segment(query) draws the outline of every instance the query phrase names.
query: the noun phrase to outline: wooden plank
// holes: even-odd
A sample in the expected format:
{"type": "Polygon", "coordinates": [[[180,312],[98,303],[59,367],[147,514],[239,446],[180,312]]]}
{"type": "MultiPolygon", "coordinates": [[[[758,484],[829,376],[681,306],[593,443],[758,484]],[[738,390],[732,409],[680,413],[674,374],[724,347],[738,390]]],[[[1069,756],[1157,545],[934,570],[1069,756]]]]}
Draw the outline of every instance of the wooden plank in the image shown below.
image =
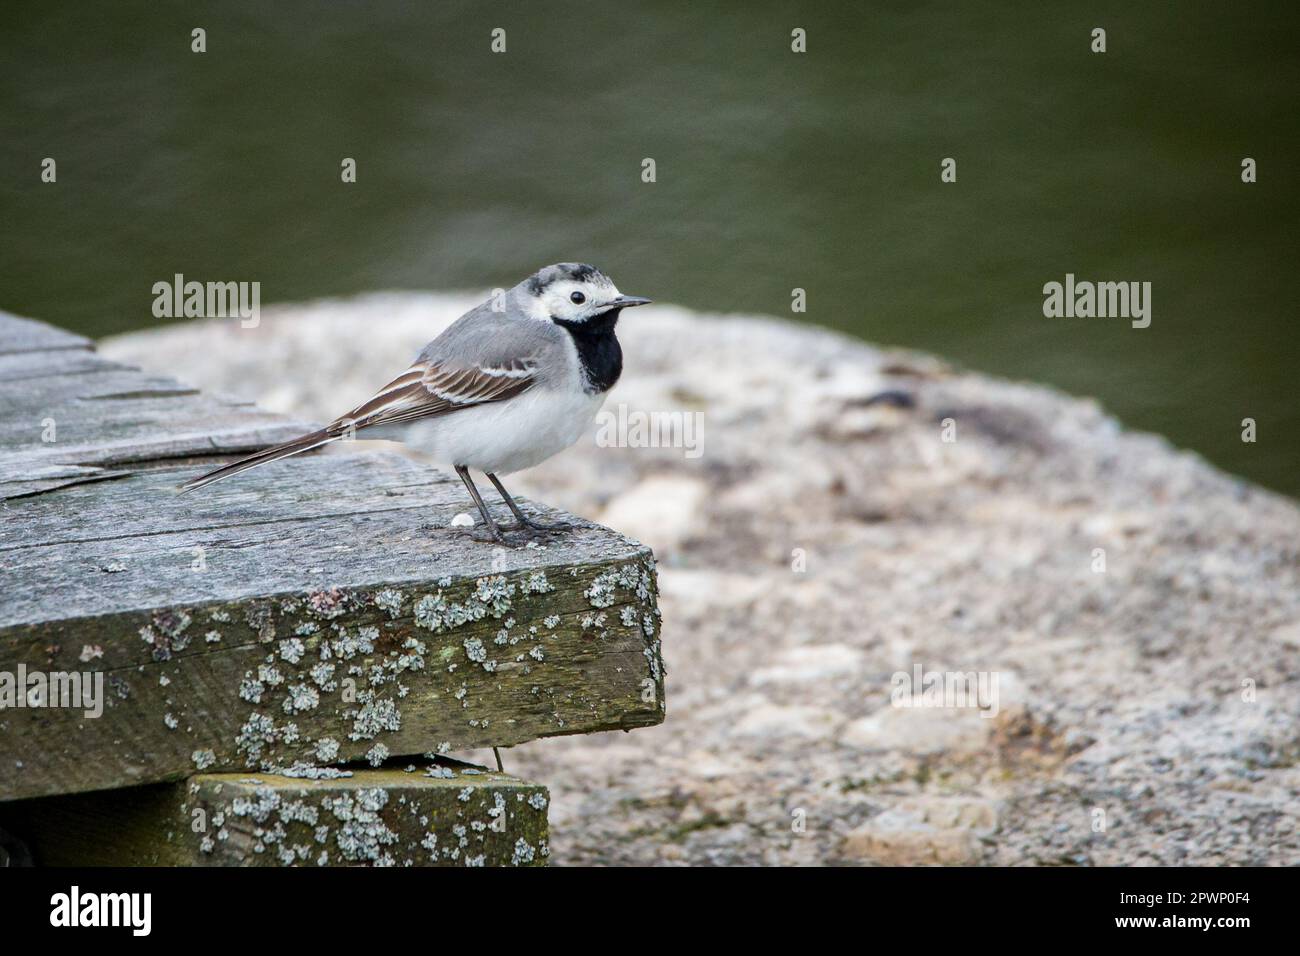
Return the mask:
{"type": "Polygon", "coordinates": [[[0,482],[20,482],[28,470],[54,464],[102,466],[153,460],[249,451],[297,436],[313,427],[311,423],[292,421],[233,399],[205,395],[171,379],[145,375],[132,369],[108,368],[78,374],[0,382],[0,406],[7,410],[0,422],[0,482]]]}
{"type": "MultiPolygon", "coordinates": [[[[646,548],[606,529],[525,505],[574,529],[539,545],[498,547],[451,527],[453,517],[473,507],[456,480],[394,454],[363,454],[355,446],[275,464],[191,496],[177,497],[174,485],[212,465],[212,451],[261,447],[307,427],[131,370],[112,366],[0,383],[0,395],[26,412],[0,429],[0,558],[0,801],[168,781],[198,771],[272,770],[384,755],[506,746],[543,736],[646,726],[663,720],[663,690],[653,558],[646,548]],[[46,675],[76,675],[94,706],[29,706],[23,691],[46,675]],[[31,420],[48,407],[61,409],[55,443],[33,442],[31,420]],[[193,456],[201,463],[182,467],[167,460],[193,456]]],[[[51,363],[49,350],[28,352],[34,362],[51,363]]]]}
{"type": "Polygon", "coordinates": [[[88,348],[67,348],[65,349],[28,352],[0,353],[0,383],[54,378],[59,376],[128,368],[103,358],[88,348]]]}
{"type": "Polygon", "coordinates": [[[237,399],[203,394],[170,378],[152,375],[97,357],[89,340],[31,320],[0,313],[0,407],[6,411],[0,418],[0,500],[41,494],[64,487],[116,477],[121,465],[245,452],[297,436],[314,426],[269,413],[237,399]]]}
{"type": "Polygon", "coordinates": [[[88,349],[93,347],[91,340],[35,320],[27,319],[0,311],[0,355],[59,349],[88,349]]]}
{"type": "MultiPolygon", "coordinates": [[[[64,405],[74,408],[93,402],[108,402],[139,397],[164,399],[200,395],[200,390],[163,376],[147,375],[136,369],[124,366],[98,365],[85,370],[75,378],[69,379],[60,374],[43,374],[36,376],[20,377],[17,366],[11,367],[9,379],[0,383],[0,401],[16,415],[46,411],[52,406],[64,405]]],[[[69,416],[71,420],[98,420],[99,416],[94,405],[86,405],[80,413],[69,416]]],[[[58,353],[32,353],[41,357],[57,355],[58,353]]],[[[53,363],[52,368],[62,367],[62,363],[53,363]]],[[[69,353],[76,356],[94,353],[69,353]]]]}
{"type": "Polygon", "coordinates": [[[452,761],[422,762],[410,769],[360,769],[336,779],[302,779],[269,774],[200,774],[177,783],[0,805],[2,826],[26,843],[38,865],[71,866],[543,866],[549,854],[546,787],[452,761]]]}
{"type": "MultiPolygon", "coordinates": [[[[9,499],[35,495],[75,485],[98,482],[126,476],[132,472],[120,469],[51,463],[38,465],[31,465],[12,471],[0,472],[0,515],[6,509],[5,502],[9,499]]],[[[0,539],[5,535],[5,527],[0,524],[0,539]]]]}
{"type": "MultiPolygon", "coordinates": [[[[90,488],[69,489],[58,496],[34,499],[11,513],[22,520],[22,532],[5,537],[6,526],[0,526],[0,551],[17,547],[28,548],[155,535],[159,533],[259,524],[273,521],[349,515],[363,512],[457,504],[462,511],[473,506],[457,478],[393,454],[369,452],[366,442],[354,446],[336,445],[333,454],[312,454],[272,464],[244,476],[189,495],[178,495],[176,486],[196,469],[162,468],[136,475],[130,481],[90,488]],[[107,527],[86,520],[96,511],[114,519],[107,527]]],[[[0,624],[14,621],[0,610],[0,624]]]]}

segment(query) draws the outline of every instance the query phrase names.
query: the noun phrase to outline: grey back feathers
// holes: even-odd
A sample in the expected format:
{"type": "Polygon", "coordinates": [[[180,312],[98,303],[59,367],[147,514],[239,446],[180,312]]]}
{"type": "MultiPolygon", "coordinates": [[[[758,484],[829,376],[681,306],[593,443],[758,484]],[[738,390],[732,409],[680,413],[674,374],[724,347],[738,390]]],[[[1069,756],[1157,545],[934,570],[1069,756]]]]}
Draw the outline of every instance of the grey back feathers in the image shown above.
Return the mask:
{"type": "Polygon", "coordinates": [[[506,311],[494,311],[489,303],[478,306],[457,320],[418,354],[417,363],[453,368],[509,368],[514,362],[527,361],[536,368],[535,377],[538,385],[556,385],[568,367],[565,332],[553,323],[537,321],[510,303],[508,294],[506,311]]]}

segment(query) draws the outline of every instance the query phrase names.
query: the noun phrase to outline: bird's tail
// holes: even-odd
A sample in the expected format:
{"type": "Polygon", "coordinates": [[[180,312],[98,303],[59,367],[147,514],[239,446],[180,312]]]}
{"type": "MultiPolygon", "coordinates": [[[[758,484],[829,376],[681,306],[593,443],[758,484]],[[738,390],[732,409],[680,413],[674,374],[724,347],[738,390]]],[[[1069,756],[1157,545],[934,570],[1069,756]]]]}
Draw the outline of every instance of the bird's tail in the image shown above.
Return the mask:
{"type": "Polygon", "coordinates": [[[340,439],[344,435],[337,433],[332,434],[322,429],[268,448],[188,481],[178,487],[178,491],[183,494],[243,472],[261,465],[302,453],[340,439]]]}

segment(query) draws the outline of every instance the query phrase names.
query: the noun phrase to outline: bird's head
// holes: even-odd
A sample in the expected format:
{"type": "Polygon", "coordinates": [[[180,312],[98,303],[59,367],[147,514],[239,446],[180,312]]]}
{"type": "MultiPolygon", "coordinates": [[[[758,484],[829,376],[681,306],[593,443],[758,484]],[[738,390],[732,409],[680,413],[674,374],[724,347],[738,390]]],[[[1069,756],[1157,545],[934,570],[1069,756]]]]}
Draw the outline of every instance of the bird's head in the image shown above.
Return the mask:
{"type": "Polygon", "coordinates": [[[531,317],[556,323],[575,330],[592,325],[612,324],[622,309],[647,304],[651,301],[642,297],[623,295],[610,279],[593,266],[579,263],[559,263],[543,268],[516,287],[520,302],[531,317]]]}

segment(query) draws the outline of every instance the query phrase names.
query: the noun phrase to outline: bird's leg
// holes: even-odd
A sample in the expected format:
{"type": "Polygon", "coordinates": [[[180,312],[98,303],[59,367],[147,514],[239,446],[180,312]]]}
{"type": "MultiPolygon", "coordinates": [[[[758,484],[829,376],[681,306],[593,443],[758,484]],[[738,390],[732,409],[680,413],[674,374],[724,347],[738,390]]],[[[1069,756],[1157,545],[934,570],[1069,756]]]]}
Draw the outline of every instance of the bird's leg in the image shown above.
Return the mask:
{"type": "Polygon", "coordinates": [[[570,530],[572,526],[565,523],[545,523],[536,521],[527,517],[504,487],[501,481],[492,473],[485,474],[493,484],[506,504],[519,522],[521,526],[540,532],[570,530]]]}
{"type": "Polygon", "coordinates": [[[500,529],[490,514],[481,496],[469,475],[468,468],[457,464],[455,470],[465,485],[478,508],[490,535],[496,541],[504,544],[506,541],[500,529]]]}
{"type": "Polygon", "coordinates": [[[500,753],[498,747],[493,747],[492,749],[496,760],[498,772],[504,772],[500,753]]]}

